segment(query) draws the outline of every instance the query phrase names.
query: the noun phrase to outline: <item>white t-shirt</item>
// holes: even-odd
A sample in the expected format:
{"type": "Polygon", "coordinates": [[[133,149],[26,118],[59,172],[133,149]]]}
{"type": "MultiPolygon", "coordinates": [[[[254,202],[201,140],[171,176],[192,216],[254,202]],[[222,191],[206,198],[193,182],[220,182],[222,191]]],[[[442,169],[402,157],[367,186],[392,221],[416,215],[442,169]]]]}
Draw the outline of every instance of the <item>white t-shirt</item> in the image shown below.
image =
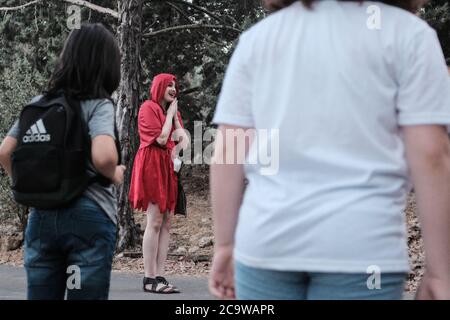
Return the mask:
{"type": "MultiPolygon", "coordinates": [[[[249,266],[279,270],[366,273],[369,266],[377,266],[381,272],[404,272],[409,271],[404,210],[407,194],[410,188],[404,143],[400,126],[423,124],[450,125],[450,82],[443,54],[434,30],[418,17],[402,9],[375,2],[318,1],[310,11],[299,2],[271,15],[242,34],[228,67],[214,119],[214,123],[261,129],[279,129],[279,170],[275,175],[261,174],[262,165],[245,165],[245,172],[249,181],[241,208],[236,232],[235,259],[249,266]],[[373,29],[373,9],[372,4],[380,9],[380,29],[373,29]]],[[[261,145],[253,144],[248,157],[254,157],[261,145]]]]}

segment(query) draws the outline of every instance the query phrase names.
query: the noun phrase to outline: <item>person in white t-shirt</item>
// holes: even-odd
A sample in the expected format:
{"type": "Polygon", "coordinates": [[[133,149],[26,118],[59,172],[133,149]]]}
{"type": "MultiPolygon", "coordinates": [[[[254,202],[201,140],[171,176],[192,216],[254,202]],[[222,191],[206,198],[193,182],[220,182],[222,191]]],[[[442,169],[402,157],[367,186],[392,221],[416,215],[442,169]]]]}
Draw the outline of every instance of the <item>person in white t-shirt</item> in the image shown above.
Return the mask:
{"type": "Polygon", "coordinates": [[[450,145],[446,130],[450,122],[450,83],[443,53],[435,32],[429,25],[414,14],[418,1],[288,1],[266,0],[266,6],[278,10],[242,34],[228,67],[213,122],[219,125],[211,174],[211,187],[216,243],[209,285],[211,293],[221,298],[258,299],[401,299],[409,268],[404,209],[407,195],[414,184],[426,252],[426,271],[416,297],[420,299],[450,299],[450,145]],[[250,133],[254,132],[243,156],[227,134],[234,134],[244,140],[250,133]],[[244,189],[244,177],[249,181],[244,189]]]}

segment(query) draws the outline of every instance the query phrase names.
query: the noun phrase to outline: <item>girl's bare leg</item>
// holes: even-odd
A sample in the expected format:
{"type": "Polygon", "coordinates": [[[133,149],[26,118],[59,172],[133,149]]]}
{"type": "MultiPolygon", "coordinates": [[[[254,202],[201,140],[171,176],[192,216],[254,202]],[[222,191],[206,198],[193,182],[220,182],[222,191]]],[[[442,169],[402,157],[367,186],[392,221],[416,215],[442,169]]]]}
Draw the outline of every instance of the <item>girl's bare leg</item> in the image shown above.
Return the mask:
{"type": "Polygon", "coordinates": [[[144,263],[145,277],[154,278],[158,275],[157,259],[158,255],[159,240],[163,221],[163,215],[160,213],[158,205],[155,205],[150,203],[147,212],[147,223],[143,239],[143,257],[144,263]]]}
{"type": "Polygon", "coordinates": [[[157,259],[157,276],[163,276],[165,269],[165,264],[167,257],[169,245],[171,223],[173,218],[173,213],[167,212],[164,216],[163,222],[161,228],[159,235],[159,243],[157,259]]]}

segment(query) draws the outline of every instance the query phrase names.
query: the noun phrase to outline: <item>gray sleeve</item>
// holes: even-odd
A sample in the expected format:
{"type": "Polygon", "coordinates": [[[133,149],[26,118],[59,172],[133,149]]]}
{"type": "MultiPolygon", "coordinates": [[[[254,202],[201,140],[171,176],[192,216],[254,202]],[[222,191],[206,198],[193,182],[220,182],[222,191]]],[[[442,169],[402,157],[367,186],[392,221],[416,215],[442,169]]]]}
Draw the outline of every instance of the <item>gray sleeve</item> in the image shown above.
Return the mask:
{"type": "Polygon", "coordinates": [[[19,135],[19,127],[18,120],[16,120],[10,130],[8,131],[7,136],[9,136],[17,139],[19,135]]]}
{"type": "Polygon", "coordinates": [[[99,135],[108,135],[115,139],[114,129],[115,113],[115,109],[113,104],[108,100],[102,100],[94,107],[93,111],[88,120],[89,133],[92,139],[99,135]]]}

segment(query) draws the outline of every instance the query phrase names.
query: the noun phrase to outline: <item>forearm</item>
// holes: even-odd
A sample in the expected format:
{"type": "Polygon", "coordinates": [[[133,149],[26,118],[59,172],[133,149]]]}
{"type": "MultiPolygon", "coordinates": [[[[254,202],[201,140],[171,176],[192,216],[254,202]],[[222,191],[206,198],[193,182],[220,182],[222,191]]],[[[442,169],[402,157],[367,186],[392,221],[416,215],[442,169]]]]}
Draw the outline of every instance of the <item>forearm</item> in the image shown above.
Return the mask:
{"type": "Polygon", "coordinates": [[[214,230],[216,242],[215,246],[229,246],[234,244],[234,236],[241,204],[244,192],[244,158],[249,149],[246,149],[244,154],[238,152],[236,144],[227,142],[226,133],[229,129],[235,132],[239,132],[240,128],[229,126],[219,126],[218,132],[216,136],[214,155],[212,162],[210,176],[210,180],[212,204],[214,224],[214,230]],[[225,164],[228,154],[237,155],[237,162],[225,164]]]}
{"type": "Polygon", "coordinates": [[[178,115],[176,116],[174,116],[174,123],[175,129],[183,129],[183,128],[180,122],[178,115]]]}
{"type": "Polygon", "coordinates": [[[244,180],[243,165],[233,164],[226,165],[222,164],[213,164],[211,167],[211,192],[214,227],[214,232],[216,241],[215,246],[228,246],[234,244],[234,236],[238,218],[239,211],[242,201],[244,190],[244,180]]]}
{"type": "Polygon", "coordinates": [[[436,275],[439,277],[445,276],[450,277],[450,157],[445,157],[438,163],[431,165],[425,165],[413,174],[417,203],[423,238],[425,249],[427,271],[431,276],[436,275]]]}
{"type": "Polygon", "coordinates": [[[174,141],[178,141],[179,142],[184,139],[186,138],[186,133],[185,135],[184,130],[179,120],[178,116],[174,116],[173,121],[174,129],[173,135],[172,137],[174,141]]]}
{"type": "Polygon", "coordinates": [[[118,164],[118,152],[114,140],[111,136],[105,135],[100,135],[95,137],[92,141],[91,150],[91,155],[93,164],[96,170],[102,175],[112,180],[115,174],[116,168],[118,164]]]}
{"type": "Polygon", "coordinates": [[[4,158],[0,159],[0,164],[6,172],[6,173],[10,178],[12,175],[12,171],[11,162],[10,158],[4,158]]]}
{"type": "Polygon", "coordinates": [[[0,146],[0,164],[5,170],[8,176],[11,177],[12,175],[12,171],[11,156],[16,148],[17,146],[17,139],[9,136],[7,136],[2,142],[0,146]]]}
{"type": "Polygon", "coordinates": [[[165,122],[162,128],[160,136],[157,138],[157,142],[161,145],[166,145],[167,142],[170,137],[169,136],[172,128],[173,122],[173,115],[169,114],[168,114],[166,118],[165,122]]]}
{"type": "Polygon", "coordinates": [[[11,177],[12,176],[11,161],[11,160],[2,159],[2,161],[0,163],[3,168],[4,170],[5,168],[6,174],[9,176],[7,177],[11,177]]]}
{"type": "Polygon", "coordinates": [[[101,164],[98,164],[94,163],[94,166],[97,171],[103,176],[111,180],[114,178],[115,173],[117,165],[117,162],[111,161],[110,162],[106,162],[101,164]]]}

